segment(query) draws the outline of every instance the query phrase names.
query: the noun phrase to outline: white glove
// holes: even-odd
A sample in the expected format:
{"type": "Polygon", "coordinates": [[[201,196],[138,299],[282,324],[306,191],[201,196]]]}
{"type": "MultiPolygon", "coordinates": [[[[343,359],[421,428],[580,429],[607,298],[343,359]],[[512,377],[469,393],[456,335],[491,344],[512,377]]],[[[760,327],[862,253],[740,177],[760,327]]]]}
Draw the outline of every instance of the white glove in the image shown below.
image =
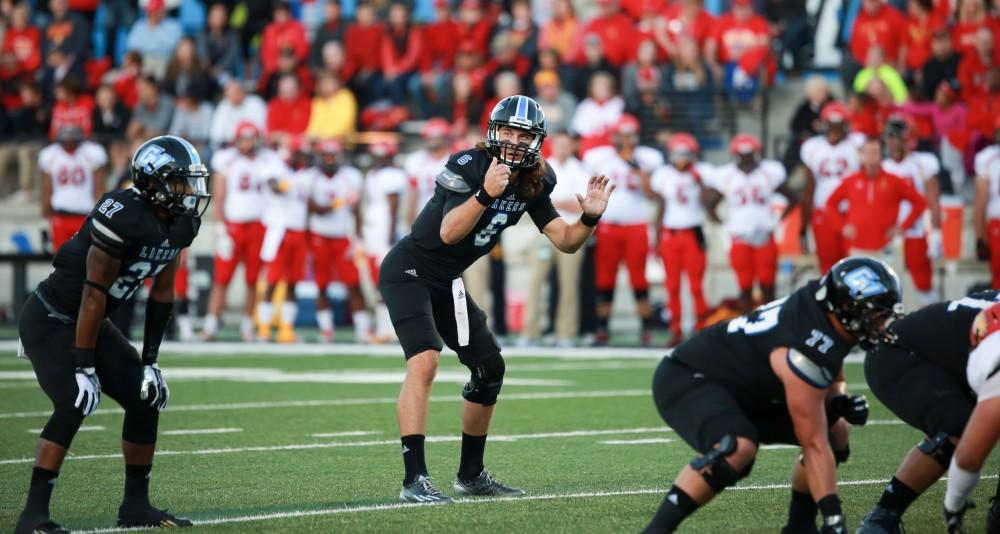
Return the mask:
{"type": "Polygon", "coordinates": [[[80,410],[85,417],[94,413],[98,407],[100,400],[100,395],[101,387],[94,367],[82,368],[75,368],[75,377],[78,389],[78,394],[74,406],[80,410]]]}
{"type": "Polygon", "coordinates": [[[160,411],[164,409],[169,399],[169,389],[158,365],[154,363],[155,364],[143,366],[143,375],[140,386],[140,399],[148,402],[150,406],[160,411]]]}
{"type": "Polygon", "coordinates": [[[932,229],[928,237],[928,254],[931,259],[938,260],[943,257],[943,241],[940,229],[932,229]]]}

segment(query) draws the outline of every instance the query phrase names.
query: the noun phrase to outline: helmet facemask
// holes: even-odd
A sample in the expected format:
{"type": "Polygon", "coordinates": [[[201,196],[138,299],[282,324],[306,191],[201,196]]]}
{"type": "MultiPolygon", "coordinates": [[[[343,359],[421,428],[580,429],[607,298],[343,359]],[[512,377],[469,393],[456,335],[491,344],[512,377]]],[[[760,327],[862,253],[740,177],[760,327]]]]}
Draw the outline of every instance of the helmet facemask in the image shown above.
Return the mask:
{"type": "Polygon", "coordinates": [[[522,128],[512,125],[491,121],[487,130],[486,145],[490,155],[513,170],[534,166],[539,161],[542,142],[545,135],[528,128],[522,128]],[[508,140],[501,139],[500,129],[505,127],[518,131],[530,132],[533,136],[531,143],[515,143],[508,140]]]}
{"type": "Polygon", "coordinates": [[[178,170],[162,178],[151,195],[154,203],[166,209],[174,215],[188,216],[200,218],[208,208],[211,196],[208,191],[207,182],[209,174],[205,165],[197,164],[189,167],[186,171],[178,170]]]}

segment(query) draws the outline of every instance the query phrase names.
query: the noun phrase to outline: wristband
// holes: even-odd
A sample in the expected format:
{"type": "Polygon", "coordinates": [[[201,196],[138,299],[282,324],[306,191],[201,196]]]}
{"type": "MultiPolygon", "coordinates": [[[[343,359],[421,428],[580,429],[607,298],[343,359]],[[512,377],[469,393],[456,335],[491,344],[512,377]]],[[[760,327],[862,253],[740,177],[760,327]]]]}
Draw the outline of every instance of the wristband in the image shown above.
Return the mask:
{"type": "Polygon", "coordinates": [[[91,368],[95,367],[95,348],[86,348],[74,347],[72,352],[75,360],[76,367],[83,368],[91,368]]]}
{"type": "Polygon", "coordinates": [[[594,217],[590,216],[583,212],[580,217],[580,222],[584,225],[589,227],[593,227],[597,225],[600,219],[600,216],[594,217]]]}
{"type": "Polygon", "coordinates": [[[824,517],[829,517],[843,514],[842,513],[842,509],[841,502],[837,494],[830,494],[817,501],[817,507],[824,517]]]}
{"type": "Polygon", "coordinates": [[[489,207],[493,203],[495,199],[488,194],[485,190],[481,188],[474,196],[477,201],[484,207],[489,207]]]}

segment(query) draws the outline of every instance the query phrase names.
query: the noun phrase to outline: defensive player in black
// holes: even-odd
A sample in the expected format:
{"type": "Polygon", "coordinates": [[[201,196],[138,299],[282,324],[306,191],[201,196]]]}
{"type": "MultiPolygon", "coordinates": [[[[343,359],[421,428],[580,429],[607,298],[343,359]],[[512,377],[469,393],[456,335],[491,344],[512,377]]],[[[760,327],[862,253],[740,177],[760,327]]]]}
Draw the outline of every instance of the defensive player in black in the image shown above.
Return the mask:
{"type": "Polygon", "coordinates": [[[20,340],[41,387],[53,403],[53,413],[41,433],[26,504],[15,533],[68,532],[49,519],[49,501],[64,458],[82,421],[97,410],[102,391],[119,403],[125,412],[122,434],[122,450],[126,465],[124,498],[117,514],[119,527],[188,526],[192,523],[151,506],[147,495],[155,446],[159,413],[167,404],[170,392],[157,364],[158,350],[170,318],[179,252],[190,245],[198,232],[201,215],[208,204],[207,171],[195,149],[186,140],[170,135],[151,139],[138,148],[131,161],[133,188],[106,193],[98,202],[79,232],[60,249],[53,261],[54,272],[38,286],[23,308],[19,323],[20,340]],[[140,355],[106,317],[122,302],[131,298],[147,277],[153,279],[147,306],[143,349],[140,355]]]}
{"type": "Polygon", "coordinates": [[[414,222],[411,234],[400,240],[386,256],[380,270],[379,286],[407,361],[407,370],[397,407],[405,470],[401,501],[425,503],[448,503],[452,499],[440,492],[429,478],[424,456],[428,399],[444,343],[457,352],[461,362],[471,370],[471,378],[463,388],[462,439],[461,461],[454,488],[457,493],[467,495],[522,495],[524,491],[497,483],[483,465],[485,443],[495,405],[502,386],[505,367],[498,343],[486,324],[486,316],[467,294],[460,278],[465,269],[495,246],[503,229],[515,225],[525,212],[560,251],[574,254],[591,235],[614,188],[603,176],[591,177],[585,197],[577,194],[583,213],[578,221],[569,225],[558,216],[549,197],[557,178],[539,153],[546,134],[544,112],[533,99],[518,95],[502,99],[491,112],[485,144],[453,155],[438,176],[435,193],[414,222]]]}
{"type": "MultiPolygon", "coordinates": [[[[970,330],[978,313],[1000,301],[1000,291],[985,291],[954,301],[933,304],[908,315],[891,326],[895,341],[880,344],[869,353],[865,361],[866,379],[873,393],[888,409],[909,425],[925,433],[925,439],[912,448],[885,489],[877,505],[865,517],[857,530],[857,534],[894,534],[902,531],[901,517],[912,503],[947,471],[957,444],[976,404],[976,396],[968,384],[966,372],[970,349],[970,330]]],[[[950,532],[961,532],[963,512],[947,516],[950,532]]],[[[995,501],[989,514],[1000,520],[1000,501],[995,501]]]]}
{"type": "Polygon", "coordinates": [[[828,402],[842,393],[835,383],[846,355],[859,342],[872,344],[886,335],[886,325],[901,313],[899,277],[885,264],[869,258],[853,257],[839,261],[819,280],[813,280],[787,297],[765,305],[744,316],[712,326],[683,343],[661,362],[654,376],[653,393],[657,409],[668,425],[701,454],[680,472],[646,532],[673,532],[684,519],[719,493],[750,473],[760,443],[784,443],[801,445],[807,485],[815,506],[804,513],[800,502],[792,510],[808,521],[790,517],[790,523],[809,522],[805,525],[789,524],[786,532],[816,532],[815,515],[817,507],[823,516],[822,533],[846,533],[845,520],[837,494],[835,453],[829,439],[829,408],[836,408],[834,416],[852,417],[853,402],[828,402]]]}

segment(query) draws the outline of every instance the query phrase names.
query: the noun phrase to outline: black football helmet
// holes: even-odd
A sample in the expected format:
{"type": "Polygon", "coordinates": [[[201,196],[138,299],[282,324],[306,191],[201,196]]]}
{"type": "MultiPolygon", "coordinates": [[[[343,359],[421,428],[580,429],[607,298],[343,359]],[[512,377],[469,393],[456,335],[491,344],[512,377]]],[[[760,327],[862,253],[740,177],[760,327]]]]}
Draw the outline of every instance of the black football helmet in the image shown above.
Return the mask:
{"type": "Polygon", "coordinates": [[[491,112],[488,124],[485,144],[490,155],[513,170],[534,166],[539,160],[542,143],[547,135],[545,113],[535,100],[521,94],[505,98],[498,102],[491,112]],[[529,144],[512,143],[500,139],[499,131],[502,126],[528,131],[535,136],[529,144]],[[512,154],[511,158],[504,157],[508,153],[512,154]]]}
{"type": "Polygon", "coordinates": [[[867,257],[856,256],[841,259],[822,277],[816,297],[838,320],[848,332],[859,339],[863,347],[870,348],[880,341],[892,342],[895,338],[890,328],[891,323],[903,315],[902,292],[899,278],[892,268],[882,261],[867,257]]]}
{"type": "Polygon", "coordinates": [[[196,149],[187,141],[179,137],[167,135],[149,139],[136,150],[131,163],[131,174],[134,187],[153,204],[167,210],[173,214],[200,217],[207,208],[210,200],[207,185],[209,174],[196,149]]]}

